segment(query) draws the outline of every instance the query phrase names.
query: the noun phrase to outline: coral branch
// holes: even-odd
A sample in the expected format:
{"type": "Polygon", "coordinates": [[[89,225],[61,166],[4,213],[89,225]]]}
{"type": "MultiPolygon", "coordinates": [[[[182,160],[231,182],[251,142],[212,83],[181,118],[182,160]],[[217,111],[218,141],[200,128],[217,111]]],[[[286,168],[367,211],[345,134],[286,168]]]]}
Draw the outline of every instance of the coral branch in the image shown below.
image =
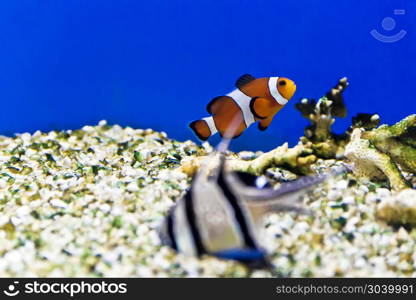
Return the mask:
{"type": "Polygon", "coordinates": [[[354,172],[358,177],[377,178],[388,177],[391,187],[396,190],[400,190],[409,186],[408,185],[397,166],[389,156],[379,151],[373,147],[371,147],[370,141],[362,138],[362,130],[358,128],[352,132],[351,139],[345,150],[345,156],[355,164],[354,172]]]}
{"type": "Polygon", "coordinates": [[[311,147],[316,155],[323,158],[334,158],[342,149],[345,143],[341,137],[332,133],[331,127],[335,120],[333,117],[345,117],[347,112],[343,98],[343,93],[348,84],[347,78],[342,78],[335,87],[331,89],[328,93],[317,102],[313,99],[302,99],[301,102],[296,104],[296,109],[300,111],[304,117],[308,119],[312,124],[305,128],[305,136],[302,140],[303,143],[312,142],[311,147]]]}
{"type": "Polygon", "coordinates": [[[287,142],[285,144],[250,161],[244,161],[236,159],[229,159],[228,164],[230,170],[237,171],[243,171],[258,175],[262,174],[269,166],[283,166],[297,173],[305,174],[310,173],[310,165],[316,161],[316,156],[312,154],[311,150],[306,148],[300,144],[292,148],[288,148],[287,142]]]}
{"type": "Polygon", "coordinates": [[[392,126],[383,125],[376,129],[365,133],[363,137],[367,139],[380,151],[387,154],[405,170],[411,172],[416,172],[416,147],[415,143],[416,137],[416,115],[411,115],[392,126]]]}
{"type": "MultiPolygon", "coordinates": [[[[227,169],[231,171],[241,171],[250,173],[256,175],[261,175],[268,167],[275,166],[281,166],[287,168],[296,173],[303,174],[307,174],[311,172],[310,167],[316,160],[316,156],[312,154],[311,149],[306,148],[304,145],[300,144],[292,148],[288,148],[287,142],[285,144],[252,160],[248,161],[240,159],[234,156],[229,156],[227,159],[227,169]]],[[[183,161],[179,170],[190,176],[194,174],[199,169],[203,162],[208,157],[204,156],[205,157],[195,157],[183,161]]],[[[207,165],[208,169],[213,167],[214,165],[211,166],[207,165]]]]}

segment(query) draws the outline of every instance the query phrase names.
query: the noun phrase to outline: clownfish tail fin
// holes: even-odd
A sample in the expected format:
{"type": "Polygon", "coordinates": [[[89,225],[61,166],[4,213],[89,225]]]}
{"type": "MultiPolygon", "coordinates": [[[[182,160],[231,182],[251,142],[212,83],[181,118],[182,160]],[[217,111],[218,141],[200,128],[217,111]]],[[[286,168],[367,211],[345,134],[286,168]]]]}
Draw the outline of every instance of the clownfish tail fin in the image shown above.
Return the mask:
{"type": "Polygon", "coordinates": [[[200,140],[205,141],[211,136],[217,132],[217,131],[213,117],[208,117],[200,120],[197,120],[190,123],[189,126],[194,132],[200,140]]]}

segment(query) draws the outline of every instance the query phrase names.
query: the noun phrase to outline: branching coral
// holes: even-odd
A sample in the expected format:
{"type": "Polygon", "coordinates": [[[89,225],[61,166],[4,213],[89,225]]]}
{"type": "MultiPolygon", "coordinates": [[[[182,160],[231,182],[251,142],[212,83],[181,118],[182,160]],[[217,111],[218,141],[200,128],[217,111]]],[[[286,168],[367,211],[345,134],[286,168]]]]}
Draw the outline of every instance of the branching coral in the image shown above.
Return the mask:
{"type": "Polygon", "coordinates": [[[380,119],[379,115],[375,114],[362,113],[358,113],[355,117],[352,118],[352,123],[351,130],[355,128],[362,128],[366,130],[371,130],[375,128],[379,125],[380,119]]]}
{"type": "Polygon", "coordinates": [[[361,177],[374,178],[388,178],[391,186],[394,190],[399,190],[408,186],[399,168],[409,172],[416,173],[416,115],[411,116],[392,126],[383,125],[377,128],[381,118],[376,114],[360,113],[353,117],[351,127],[343,134],[336,134],[331,131],[331,127],[335,120],[334,117],[346,117],[346,111],[343,98],[343,92],[348,85],[347,78],[342,78],[336,86],[317,102],[313,100],[304,99],[295,106],[312,124],[305,128],[305,136],[300,139],[306,147],[310,147],[315,155],[322,158],[340,158],[344,156],[356,164],[355,174],[361,177]]]}
{"type": "Polygon", "coordinates": [[[257,175],[263,174],[268,167],[275,166],[282,166],[296,173],[303,174],[307,174],[311,172],[310,165],[316,161],[316,156],[312,154],[312,151],[301,144],[289,149],[287,142],[281,146],[269,152],[265,153],[253,160],[249,161],[244,161],[233,159],[229,160],[229,168],[234,171],[245,171],[257,175]]]}
{"type": "Polygon", "coordinates": [[[383,125],[376,129],[364,133],[363,137],[367,139],[380,151],[388,155],[406,171],[416,173],[416,115],[411,115],[392,126],[383,125]]]}
{"type": "Polygon", "coordinates": [[[339,81],[337,85],[333,88],[323,97],[316,102],[314,99],[309,100],[305,98],[296,104],[296,109],[300,111],[304,117],[308,119],[311,123],[311,125],[305,128],[305,136],[300,140],[305,144],[309,144],[317,156],[324,158],[333,158],[341,154],[345,143],[345,136],[335,134],[331,131],[331,127],[335,120],[334,117],[345,117],[347,113],[343,98],[343,93],[348,85],[347,78],[344,77],[339,81]]]}
{"type": "MultiPolygon", "coordinates": [[[[275,166],[282,166],[293,171],[293,172],[301,174],[307,174],[311,172],[310,167],[317,159],[315,155],[313,155],[311,149],[306,148],[303,144],[299,144],[293,148],[289,148],[287,142],[285,144],[252,160],[242,160],[235,156],[229,156],[227,159],[227,169],[234,171],[242,171],[251,173],[255,175],[263,174],[268,167],[275,166]]],[[[194,157],[183,161],[179,170],[191,176],[196,172],[206,158],[206,156],[202,157],[194,157]]]]}
{"type": "Polygon", "coordinates": [[[384,125],[369,131],[365,131],[355,128],[351,136],[351,140],[347,146],[344,154],[357,165],[355,169],[356,174],[370,178],[379,177],[384,174],[389,180],[391,187],[397,191],[408,186],[398,167],[409,172],[416,173],[416,145],[415,141],[416,133],[416,115],[412,115],[399,122],[391,126],[384,125]]]}
{"type": "Polygon", "coordinates": [[[358,177],[377,178],[382,178],[387,177],[389,180],[392,188],[398,190],[405,188],[407,184],[396,164],[394,162],[388,155],[379,151],[371,145],[370,141],[362,138],[362,129],[358,128],[353,130],[350,141],[346,147],[345,152],[345,156],[354,163],[354,172],[358,177]]]}

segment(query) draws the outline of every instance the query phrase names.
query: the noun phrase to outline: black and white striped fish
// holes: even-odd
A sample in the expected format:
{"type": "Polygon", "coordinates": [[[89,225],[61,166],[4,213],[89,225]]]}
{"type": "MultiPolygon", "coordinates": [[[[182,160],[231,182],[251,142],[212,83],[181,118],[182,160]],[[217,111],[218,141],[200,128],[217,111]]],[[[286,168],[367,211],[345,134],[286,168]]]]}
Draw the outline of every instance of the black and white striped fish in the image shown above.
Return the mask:
{"type": "Polygon", "coordinates": [[[280,211],[293,211],[303,213],[309,213],[299,205],[299,199],[313,186],[324,181],[329,177],[346,171],[345,168],[323,175],[309,176],[284,184],[277,190],[272,188],[263,176],[257,177],[247,173],[239,172],[226,172],[224,167],[225,159],[223,154],[219,153],[220,162],[213,176],[207,177],[198,172],[194,178],[190,188],[186,193],[169,212],[160,230],[160,236],[163,244],[171,247],[177,251],[187,255],[198,256],[209,254],[220,258],[236,260],[244,263],[253,268],[263,268],[271,265],[263,248],[257,239],[258,235],[259,221],[268,213],[280,211]]]}

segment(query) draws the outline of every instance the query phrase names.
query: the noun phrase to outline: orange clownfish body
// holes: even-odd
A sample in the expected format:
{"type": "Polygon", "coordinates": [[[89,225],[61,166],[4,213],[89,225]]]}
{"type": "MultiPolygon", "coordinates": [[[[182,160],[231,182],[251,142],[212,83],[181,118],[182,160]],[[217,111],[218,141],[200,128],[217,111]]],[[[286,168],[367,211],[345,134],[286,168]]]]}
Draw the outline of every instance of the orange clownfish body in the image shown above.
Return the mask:
{"type": "Polygon", "coordinates": [[[247,74],[240,77],[236,82],[236,89],[227,95],[214,98],[207,106],[207,111],[211,116],[192,122],[189,126],[201,140],[206,140],[211,136],[218,132],[222,137],[231,124],[231,122],[236,122],[238,126],[233,136],[235,138],[242,134],[244,130],[254,122],[259,121],[258,126],[262,131],[268,128],[274,116],[292,97],[296,90],[296,85],[292,80],[281,77],[266,77],[257,79],[247,74]]]}

